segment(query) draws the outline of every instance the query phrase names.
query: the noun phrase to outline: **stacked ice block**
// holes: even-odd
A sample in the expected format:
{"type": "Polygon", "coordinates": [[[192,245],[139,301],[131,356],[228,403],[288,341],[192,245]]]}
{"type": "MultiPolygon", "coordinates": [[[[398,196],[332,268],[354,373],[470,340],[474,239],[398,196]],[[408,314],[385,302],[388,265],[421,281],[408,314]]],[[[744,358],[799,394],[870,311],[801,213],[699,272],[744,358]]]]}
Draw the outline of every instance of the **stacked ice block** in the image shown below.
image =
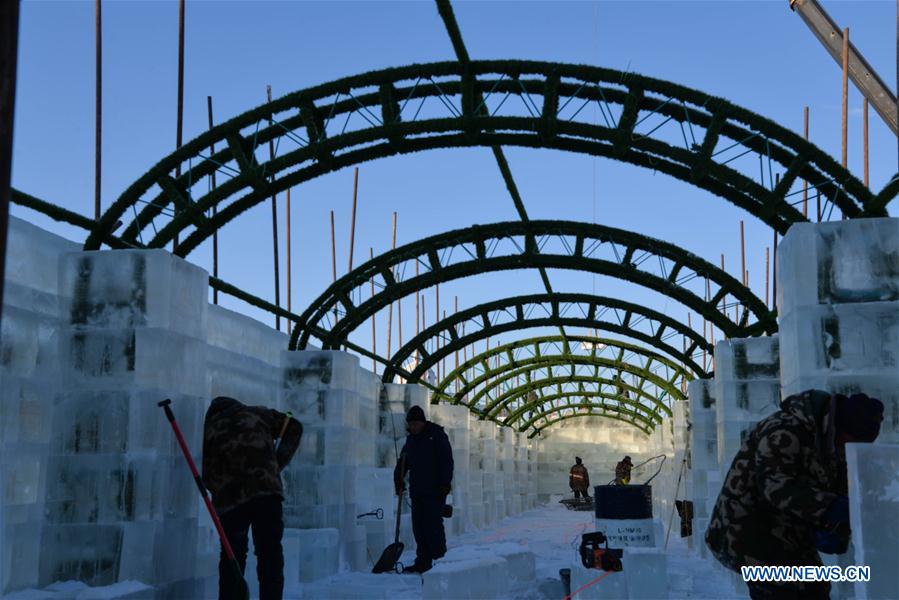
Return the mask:
{"type": "Polygon", "coordinates": [[[60,325],[60,310],[58,300],[58,273],[60,256],[77,250],[78,246],[11,216],[8,230],[2,327],[0,335],[0,477],[0,594],[13,589],[32,587],[38,584],[39,544],[43,519],[53,400],[58,387],[58,332],[60,325]]]}
{"type": "MultiPolygon", "coordinates": [[[[305,529],[338,529],[342,562],[354,571],[366,568],[364,552],[359,552],[366,547],[365,527],[357,528],[358,509],[356,488],[357,468],[366,463],[365,457],[374,455],[374,422],[369,422],[367,431],[360,427],[360,414],[366,405],[374,406],[376,401],[370,379],[360,367],[357,357],[340,351],[316,351],[283,352],[284,378],[282,406],[303,423],[304,431],[298,455],[282,473],[285,490],[285,525],[292,528],[305,529]]],[[[301,558],[316,561],[315,548],[301,548],[301,558]]]]}
{"type": "Polygon", "coordinates": [[[471,432],[469,427],[470,421],[470,410],[465,406],[442,403],[430,406],[431,415],[430,420],[443,427],[447,434],[452,448],[454,464],[454,470],[451,494],[448,498],[448,502],[454,507],[454,516],[444,523],[448,535],[459,535],[466,530],[467,511],[470,504],[469,493],[470,471],[470,456],[471,432]]]}
{"type": "Polygon", "coordinates": [[[778,305],[783,391],[785,396],[813,388],[848,394],[863,392],[881,399],[886,407],[879,442],[895,443],[899,438],[899,293],[899,219],[857,219],[818,224],[796,224],[788,231],[778,252],[778,305]]]}
{"type": "Polygon", "coordinates": [[[690,432],[691,464],[691,490],[694,514],[693,529],[694,546],[702,556],[707,556],[707,551],[703,540],[711,512],[720,490],[721,478],[718,464],[717,439],[717,428],[715,412],[714,381],[707,379],[698,379],[688,383],[688,393],[692,428],[690,432]]]}
{"type": "Polygon", "coordinates": [[[756,423],[779,409],[781,397],[779,343],[778,336],[734,339],[717,342],[715,350],[715,402],[717,433],[717,444],[719,468],[723,479],[743,441],[756,423]]]}
{"type": "Polygon", "coordinates": [[[199,461],[202,415],[209,398],[206,374],[207,276],[203,271],[163,250],[72,253],[61,259],[60,285],[67,324],[60,332],[62,388],[55,401],[46,501],[46,523],[41,534],[40,584],[72,579],[98,586],[131,579],[164,589],[175,589],[196,577],[197,519],[198,499],[190,475],[168,423],[156,402],[171,397],[173,410],[195,457],[199,461]]]}

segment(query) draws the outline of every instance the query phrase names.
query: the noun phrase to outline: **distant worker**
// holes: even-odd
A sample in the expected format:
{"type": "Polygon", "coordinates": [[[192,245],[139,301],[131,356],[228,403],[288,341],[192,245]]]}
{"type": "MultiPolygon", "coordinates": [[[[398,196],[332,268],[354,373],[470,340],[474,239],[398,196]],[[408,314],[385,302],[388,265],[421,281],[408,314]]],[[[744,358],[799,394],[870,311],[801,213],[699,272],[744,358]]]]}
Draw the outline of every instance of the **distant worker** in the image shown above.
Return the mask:
{"type": "MultiPolygon", "coordinates": [[[[785,399],[778,411],[756,424],[742,444],[728,471],[710,520],[705,539],[710,550],[723,565],[739,573],[741,566],[818,566],[822,564],[818,551],[830,554],[844,554],[847,550],[850,536],[848,490],[844,446],[848,442],[873,442],[879,434],[884,407],[880,401],[861,393],[848,397],[817,390],[809,390],[785,399]]],[[[830,582],[816,582],[748,582],[749,593],[752,599],[829,599],[830,582]]]]}
{"type": "Polygon", "coordinates": [[[615,474],[615,485],[627,485],[630,481],[631,477],[632,463],[630,456],[626,456],[616,465],[615,474]]]}
{"type": "Polygon", "coordinates": [[[446,539],[443,521],[443,513],[450,490],[453,477],[454,464],[451,445],[443,428],[426,420],[422,407],[412,406],[406,416],[408,435],[394,474],[395,490],[398,496],[404,488],[404,475],[409,472],[412,523],[416,546],[416,557],[413,565],[402,572],[423,573],[432,568],[433,560],[441,558],[446,554],[446,539]]]}
{"type": "Polygon", "coordinates": [[[589,475],[587,469],[582,463],[581,457],[575,457],[576,464],[571,467],[569,477],[569,486],[574,492],[576,500],[582,496],[586,499],[590,499],[589,492],[589,475]]]}
{"type": "MultiPolygon", "coordinates": [[[[253,530],[253,541],[258,563],[259,600],[281,600],[284,586],[282,537],[284,528],[282,505],[284,497],[280,473],[290,461],[299,446],[303,429],[300,422],[278,411],[260,406],[247,406],[232,398],[217,397],[212,402],[205,416],[202,479],[212,496],[212,502],[219,515],[226,536],[234,552],[242,573],[246,567],[249,528],[253,530]]],[[[230,600],[236,597],[228,583],[230,574],[226,554],[222,549],[219,566],[219,600],[230,600]]]]}

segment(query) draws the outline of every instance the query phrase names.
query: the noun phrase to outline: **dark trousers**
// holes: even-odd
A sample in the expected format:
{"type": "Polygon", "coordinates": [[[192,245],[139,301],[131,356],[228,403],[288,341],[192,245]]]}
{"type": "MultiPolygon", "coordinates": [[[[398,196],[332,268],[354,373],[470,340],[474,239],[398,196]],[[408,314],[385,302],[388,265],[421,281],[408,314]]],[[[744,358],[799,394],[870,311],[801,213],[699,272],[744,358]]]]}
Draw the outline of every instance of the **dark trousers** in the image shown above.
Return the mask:
{"type": "Polygon", "coordinates": [[[442,514],[445,499],[432,497],[413,497],[411,503],[412,523],[416,546],[416,554],[415,565],[430,567],[434,559],[443,557],[446,552],[446,540],[442,514]]]}
{"type": "Polygon", "coordinates": [[[747,582],[751,600],[830,600],[830,582],[795,582],[785,583],[757,582],[747,582]]]}
{"type": "Polygon", "coordinates": [[[576,499],[578,499],[582,497],[589,500],[590,496],[588,494],[587,489],[582,491],[578,489],[574,489],[575,500],[576,499]]]}
{"type": "MultiPolygon", "coordinates": [[[[248,549],[248,532],[252,528],[254,548],[257,559],[257,573],[259,584],[260,600],[282,600],[284,581],[283,572],[284,562],[283,551],[281,542],[284,528],[281,498],[275,495],[270,495],[255,498],[228,511],[220,517],[223,528],[238,561],[241,572],[245,572],[248,549]]],[[[219,567],[220,579],[219,600],[230,600],[235,597],[233,590],[225,589],[229,580],[226,554],[222,548],[219,567]]]]}

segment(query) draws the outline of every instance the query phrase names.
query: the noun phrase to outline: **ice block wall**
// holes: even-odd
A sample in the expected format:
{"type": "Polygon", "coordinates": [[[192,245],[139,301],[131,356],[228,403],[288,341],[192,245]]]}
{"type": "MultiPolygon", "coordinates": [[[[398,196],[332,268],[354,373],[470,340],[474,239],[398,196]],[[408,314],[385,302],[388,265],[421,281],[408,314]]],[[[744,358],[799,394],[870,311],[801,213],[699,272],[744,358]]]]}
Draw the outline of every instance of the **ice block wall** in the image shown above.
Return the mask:
{"type": "Polygon", "coordinates": [[[791,226],[778,251],[777,261],[778,291],[777,301],[781,342],[781,372],[784,397],[812,388],[847,394],[863,392],[881,399],[886,406],[880,442],[896,443],[899,439],[899,259],[899,219],[881,218],[877,219],[857,219],[817,224],[804,223],[791,226]]]}
{"type": "Polygon", "coordinates": [[[706,379],[697,379],[688,383],[689,412],[691,427],[689,434],[690,444],[690,483],[689,488],[694,510],[693,533],[693,545],[703,557],[709,557],[704,538],[711,512],[721,487],[721,476],[718,463],[717,440],[717,429],[715,409],[714,380],[706,379]]]}
{"type": "Polygon", "coordinates": [[[77,245],[14,217],[9,218],[0,357],[0,595],[6,590],[38,585],[39,545],[44,514],[53,396],[58,386],[58,334],[60,326],[60,312],[58,300],[58,268],[61,255],[78,249],[77,245]]]}
{"type": "Polygon", "coordinates": [[[716,418],[718,462],[722,477],[726,474],[745,437],[757,422],[775,412],[779,409],[781,398],[779,336],[770,336],[741,339],[731,339],[718,342],[715,347],[715,410],[716,418]]]}
{"type": "Polygon", "coordinates": [[[92,585],[106,585],[132,579],[171,591],[194,580],[198,529],[197,495],[169,425],[156,402],[171,397],[178,422],[191,446],[196,461],[200,458],[200,430],[208,393],[206,353],[208,274],[163,250],[67,253],[61,260],[59,273],[63,322],[59,335],[61,386],[55,397],[47,474],[46,519],[40,538],[39,584],[46,585],[55,581],[77,580],[92,585]]]}

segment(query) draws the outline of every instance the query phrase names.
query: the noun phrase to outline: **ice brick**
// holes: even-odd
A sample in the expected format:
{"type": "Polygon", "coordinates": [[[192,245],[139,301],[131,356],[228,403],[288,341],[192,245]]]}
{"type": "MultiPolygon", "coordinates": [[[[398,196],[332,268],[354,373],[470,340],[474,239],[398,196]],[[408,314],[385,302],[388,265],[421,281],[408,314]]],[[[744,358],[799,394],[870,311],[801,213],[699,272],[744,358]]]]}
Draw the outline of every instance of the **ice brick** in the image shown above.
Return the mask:
{"type": "Polygon", "coordinates": [[[895,535],[899,527],[899,453],[899,444],[847,444],[846,448],[849,482],[851,528],[856,557],[855,564],[869,566],[871,570],[871,582],[855,584],[856,597],[862,600],[895,598],[899,597],[899,575],[897,571],[897,558],[899,554],[899,538],[895,535]]]}
{"type": "Polygon", "coordinates": [[[497,557],[486,557],[477,559],[452,562],[440,562],[423,575],[422,598],[426,600],[446,599],[450,600],[494,598],[502,594],[507,588],[509,570],[507,560],[497,557]]]}
{"type": "Polygon", "coordinates": [[[300,389],[315,390],[325,389],[355,391],[357,386],[357,375],[359,371],[359,358],[353,354],[337,351],[298,351],[282,353],[282,364],[284,368],[284,388],[287,394],[300,389]]]}
{"type": "Polygon", "coordinates": [[[299,544],[299,578],[301,582],[308,582],[327,577],[337,572],[339,563],[339,546],[338,541],[339,537],[338,530],[333,528],[325,529],[307,529],[297,530],[296,536],[299,544]]]}

